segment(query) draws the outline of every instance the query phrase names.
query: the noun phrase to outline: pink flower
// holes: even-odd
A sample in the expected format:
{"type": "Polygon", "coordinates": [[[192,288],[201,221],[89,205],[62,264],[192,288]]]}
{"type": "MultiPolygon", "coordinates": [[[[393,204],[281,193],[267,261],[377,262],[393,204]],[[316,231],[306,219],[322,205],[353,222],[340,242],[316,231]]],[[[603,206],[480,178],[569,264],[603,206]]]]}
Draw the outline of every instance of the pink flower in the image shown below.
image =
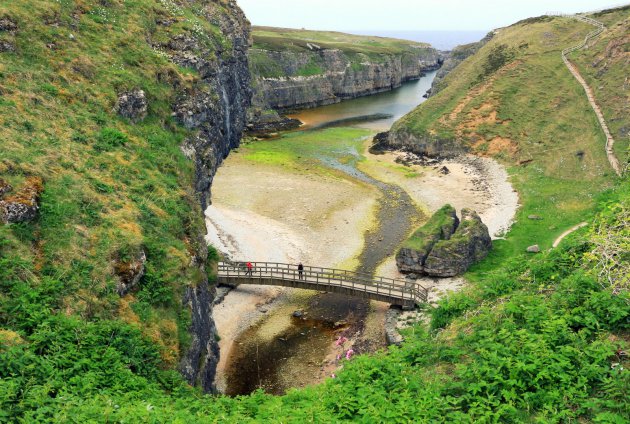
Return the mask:
{"type": "Polygon", "coordinates": [[[349,360],[354,354],[354,353],[353,349],[349,349],[346,353],[346,359],[349,360]]]}
{"type": "Polygon", "coordinates": [[[336,342],[336,346],[339,346],[343,344],[347,341],[347,338],[340,336],[336,342]]]}

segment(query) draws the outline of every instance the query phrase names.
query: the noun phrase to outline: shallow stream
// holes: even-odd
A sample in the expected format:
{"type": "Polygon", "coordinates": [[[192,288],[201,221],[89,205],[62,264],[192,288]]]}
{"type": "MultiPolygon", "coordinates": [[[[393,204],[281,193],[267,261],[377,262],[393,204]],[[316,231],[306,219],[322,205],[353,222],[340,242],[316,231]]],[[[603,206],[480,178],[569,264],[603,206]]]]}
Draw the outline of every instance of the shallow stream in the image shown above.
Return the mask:
{"type": "MultiPolygon", "coordinates": [[[[369,334],[365,334],[366,323],[374,306],[369,301],[330,293],[318,293],[314,296],[298,297],[274,310],[257,323],[240,334],[232,346],[225,370],[226,394],[231,395],[247,394],[259,388],[274,394],[281,394],[290,388],[310,384],[338,362],[338,358],[328,359],[332,342],[342,336],[352,340],[352,344],[339,346],[339,356],[350,347],[358,354],[386,346],[382,324],[376,324],[369,334]]],[[[359,151],[348,152],[352,159],[343,163],[322,152],[318,159],[326,166],[376,188],[380,194],[374,225],[364,234],[364,247],[358,258],[358,270],[372,274],[383,261],[392,255],[417,222],[418,212],[410,196],[399,186],[378,181],[357,169],[359,151]]],[[[392,123],[424,101],[423,96],[436,75],[434,71],[421,79],[406,84],[397,90],[304,111],[291,116],[303,121],[307,131],[318,131],[331,125],[356,126],[377,131],[388,130],[392,123]]],[[[387,305],[380,308],[381,318],[387,305]]]]}

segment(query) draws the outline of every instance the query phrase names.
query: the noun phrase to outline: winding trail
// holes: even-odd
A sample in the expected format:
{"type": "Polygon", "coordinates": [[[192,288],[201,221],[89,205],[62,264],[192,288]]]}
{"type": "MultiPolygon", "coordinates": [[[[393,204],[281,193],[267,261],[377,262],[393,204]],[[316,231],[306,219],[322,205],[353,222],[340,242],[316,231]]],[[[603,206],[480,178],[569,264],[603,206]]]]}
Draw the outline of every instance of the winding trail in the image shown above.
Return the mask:
{"type": "Polygon", "coordinates": [[[574,51],[579,50],[586,46],[589,41],[599,36],[606,28],[604,24],[591,18],[578,15],[570,15],[556,14],[556,16],[562,16],[572,18],[588,24],[594,25],[596,29],[587,34],[582,42],[577,45],[567,48],[562,51],[562,59],[565,64],[571,73],[582,86],[584,89],[589,102],[597,117],[600,125],[606,137],[606,145],[605,147],[609,163],[619,177],[622,175],[621,166],[614,152],[613,146],[615,141],[610,132],[600,108],[597,104],[592,90],[579,72],[576,66],[570,62],[567,55],[574,51]]]}
{"type": "Polygon", "coordinates": [[[555,248],[560,244],[562,240],[572,233],[588,225],[588,222],[583,222],[581,223],[576,225],[564,232],[557,238],[555,240],[553,243],[552,247],[555,248]]]}

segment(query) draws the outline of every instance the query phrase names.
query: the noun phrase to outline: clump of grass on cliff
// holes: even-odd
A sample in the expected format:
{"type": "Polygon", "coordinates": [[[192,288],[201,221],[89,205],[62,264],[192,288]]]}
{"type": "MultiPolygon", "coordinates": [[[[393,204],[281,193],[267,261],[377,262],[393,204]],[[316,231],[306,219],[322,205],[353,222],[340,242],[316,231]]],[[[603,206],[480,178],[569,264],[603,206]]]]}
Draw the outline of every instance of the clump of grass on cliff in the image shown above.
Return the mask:
{"type": "Polygon", "coordinates": [[[32,222],[0,226],[0,330],[19,334],[22,360],[7,368],[8,357],[3,357],[1,422],[15,418],[49,396],[65,393],[93,393],[101,388],[121,386],[133,392],[135,384],[154,384],[160,369],[172,369],[178,363],[180,352],[187,347],[188,312],[180,307],[183,289],[205,278],[190,267],[191,257],[197,250],[198,235],[204,233],[202,214],[193,188],[194,168],[179,150],[182,140],[190,134],[170,117],[177,96],[198,78],[195,73],[172,64],[162,53],[153,49],[147,40],[162,42],[179,33],[195,33],[210,47],[223,44],[218,28],[200,16],[202,7],[184,7],[173,1],[117,0],[4,1],[0,7],[0,18],[15,22],[17,30],[0,32],[0,39],[16,49],[0,53],[0,176],[18,189],[28,176],[40,176],[44,182],[39,218],[32,222]],[[146,251],[147,265],[140,291],[121,300],[116,291],[115,262],[133,257],[141,250],[146,251]],[[118,93],[132,89],[143,89],[149,101],[148,117],[135,124],[117,115],[113,109],[118,93]],[[28,367],[42,367],[36,378],[48,387],[29,392],[28,367]],[[165,19],[171,22],[170,26],[155,24],[165,19]],[[59,361],[46,362],[46,355],[59,361]],[[129,373],[143,376],[137,381],[129,373]]]}
{"type": "MultiPolygon", "coordinates": [[[[571,19],[543,17],[524,21],[498,30],[492,39],[475,54],[464,61],[443,81],[444,89],[394,125],[393,132],[411,133],[420,137],[456,139],[478,154],[494,157],[507,166],[513,183],[519,193],[521,206],[515,224],[505,240],[499,240],[490,256],[475,268],[479,272],[487,271],[508,258],[523,253],[527,246],[537,244],[544,248],[550,247],[554,239],[565,230],[582,221],[591,219],[598,198],[611,186],[616,177],[607,160],[604,148],[605,139],[582,88],[561,61],[560,51],[579,42],[593,27],[571,19]],[[538,215],[542,220],[527,219],[531,215],[538,215]]],[[[623,85],[619,58],[608,73],[600,74],[600,84],[610,89],[623,85]]],[[[628,119],[619,115],[620,105],[612,100],[603,100],[604,114],[616,119],[614,126],[618,129],[628,125],[628,119]]],[[[624,11],[617,10],[604,16],[614,27],[628,17],[624,11]]],[[[602,56],[606,43],[602,42],[589,49],[589,55],[602,56]]]]}

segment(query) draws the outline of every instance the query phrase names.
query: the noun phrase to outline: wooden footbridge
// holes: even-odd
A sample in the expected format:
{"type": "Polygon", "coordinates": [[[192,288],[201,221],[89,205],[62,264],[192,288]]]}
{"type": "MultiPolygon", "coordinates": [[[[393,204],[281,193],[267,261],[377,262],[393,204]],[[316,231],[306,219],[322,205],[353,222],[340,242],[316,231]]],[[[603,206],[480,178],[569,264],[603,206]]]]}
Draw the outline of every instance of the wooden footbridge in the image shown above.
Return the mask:
{"type": "Polygon", "coordinates": [[[229,263],[221,261],[218,265],[218,283],[235,286],[243,284],[249,284],[279,286],[338,293],[350,296],[385,302],[407,309],[412,309],[416,306],[427,302],[428,290],[420,285],[413,282],[372,276],[364,273],[335,269],[306,266],[300,274],[297,265],[293,264],[262,262],[252,262],[251,273],[247,267],[246,262],[229,263]]]}

